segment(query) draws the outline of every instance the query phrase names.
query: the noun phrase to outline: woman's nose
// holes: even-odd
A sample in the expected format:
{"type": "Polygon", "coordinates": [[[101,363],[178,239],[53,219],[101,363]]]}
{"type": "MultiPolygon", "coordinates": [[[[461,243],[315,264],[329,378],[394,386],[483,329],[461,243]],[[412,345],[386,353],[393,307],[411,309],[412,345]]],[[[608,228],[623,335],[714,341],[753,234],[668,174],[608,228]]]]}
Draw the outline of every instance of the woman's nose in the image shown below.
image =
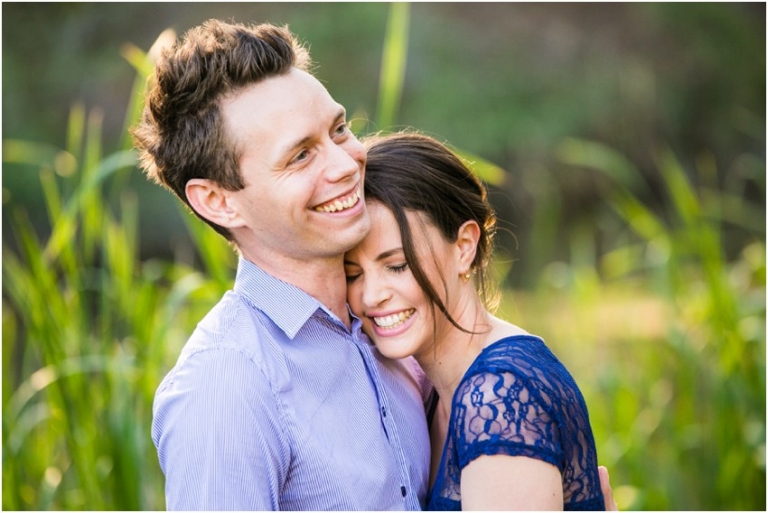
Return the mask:
{"type": "Polygon", "coordinates": [[[389,298],[388,288],[381,282],[375,279],[369,279],[364,281],[363,292],[363,296],[362,298],[365,305],[370,308],[379,306],[389,298]]]}

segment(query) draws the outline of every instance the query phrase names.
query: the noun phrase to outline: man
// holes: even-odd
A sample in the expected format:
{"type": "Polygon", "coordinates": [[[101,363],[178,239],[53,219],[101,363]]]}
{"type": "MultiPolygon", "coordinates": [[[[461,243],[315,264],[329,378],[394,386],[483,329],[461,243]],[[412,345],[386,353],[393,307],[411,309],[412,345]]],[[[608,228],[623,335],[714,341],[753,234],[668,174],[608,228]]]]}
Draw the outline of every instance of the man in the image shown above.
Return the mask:
{"type": "Polygon", "coordinates": [[[426,380],[412,361],[387,361],[374,350],[347,308],[342,254],[361,240],[371,226],[362,196],[366,152],[348,129],[344,110],[309,72],[309,55],[287,30],[268,25],[249,27],[210,21],[192,30],[158,61],[142,124],[133,132],[147,175],[171,189],[201,218],[234,244],[241,256],[234,287],[197,326],[175,366],[160,385],[155,398],[152,434],[166,479],[166,497],[168,509],[348,510],[419,509],[426,495],[429,467],[429,438],[423,408],[426,380]]]}
{"type": "Polygon", "coordinates": [[[360,242],[371,226],[362,196],[366,153],[347,127],[344,110],[309,72],[309,55],[287,30],[268,25],[248,27],[211,21],[193,29],[159,59],[142,121],[133,134],[148,176],[172,190],[193,212],[234,244],[240,255],[235,285],[197,326],[174,367],[160,385],[155,398],[152,435],[166,479],[166,499],[168,509],[348,510],[421,509],[427,492],[429,469],[429,438],[423,405],[430,387],[414,360],[391,361],[381,357],[362,332],[360,320],[349,315],[342,254],[360,242]]]}

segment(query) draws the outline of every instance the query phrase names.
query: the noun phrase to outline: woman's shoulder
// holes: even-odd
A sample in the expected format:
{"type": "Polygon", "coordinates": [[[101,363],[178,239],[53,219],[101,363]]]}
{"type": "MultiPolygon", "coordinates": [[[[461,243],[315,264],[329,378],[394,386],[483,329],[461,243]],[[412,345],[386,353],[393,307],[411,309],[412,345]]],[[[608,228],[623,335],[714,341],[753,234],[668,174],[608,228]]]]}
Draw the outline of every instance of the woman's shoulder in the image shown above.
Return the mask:
{"type": "Polygon", "coordinates": [[[494,371],[503,372],[507,371],[512,372],[523,370],[529,371],[533,368],[549,367],[560,363],[541,337],[526,332],[507,335],[495,340],[487,345],[478,356],[473,365],[478,371],[494,371]]]}
{"type": "Polygon", "coordinates": [[[463,386],[458,387],[463,395],[481,389],[498,389],[497,392],[506,390],[515,383],[519,386],[530,387],[558,395],[567,390],[577,388],[574,379],[566,368],[547,346],[542,338],[526,332],[509,335],[494,341],[486,346],[467,371],[463,380],[463,386]]]}
{"type": "Polygon", "coordinates": [[[557,359],[547,346],[542,338],[512,323],[492,317],[491,324],[491,329],[487,336],[485,347],[477,359],[478,363],[490,361],[500,365],[506,362],[514,366],[519,358],[526,360],[535,358],[556,361],[557,359]]]}

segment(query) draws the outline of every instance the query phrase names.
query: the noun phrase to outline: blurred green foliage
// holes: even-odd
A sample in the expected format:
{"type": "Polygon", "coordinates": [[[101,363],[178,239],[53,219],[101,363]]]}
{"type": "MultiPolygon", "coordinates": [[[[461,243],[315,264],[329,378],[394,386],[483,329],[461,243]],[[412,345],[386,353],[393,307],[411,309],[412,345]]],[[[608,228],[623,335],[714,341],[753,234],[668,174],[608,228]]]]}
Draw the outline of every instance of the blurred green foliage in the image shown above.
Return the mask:
{"type": "MultiPolygon", "coordinates": [[[[705,152],[715,157],[717,190],[739,184],[745,189],[728,191],[759,203],[765,180],[765,5],[760,3],[414,3],[408,14],[407,63],[403,76],[379,73],[390,60],[381,58],[391,9],[387,3],[255,3],[86,3],[3,3],[3,137],[34,141],[62,147],[69,106],[75,103],[104,110],[103,132],[106,143],[124,139],[124,116],[135,75],[121,56],[127,41],[146,50],[168,26],[180,33],[210,17],[287,24],[310,44],[318,75],[357,121],[362,131],[388,130],[390,121],[380,118],[381,102],[395,102],[381,76],[403,85],[392,119],[399,126],[413,126],[509,170],[506,182],[491,197],[511,234],[502,233],[502,245],[521,248],[508,286],[532,286],[549,258],[569,260],[570,248],[562,242],[577,225],[593,222],[602,204],[593,177],[555,160],[555,149],[564,136],[602,141],[631,160],[651,187],[640,199],[659,209],[661,179],[651,156],[659,144],[667,144],[688,168],[705,152]]],[[[138,190],[141,211],[151,213],[140,220],[142,257],[191,255],[195,254],[183,223],[165,194],[137,174],[125,179],[138,190]]],[[[42,192],[32,167],[5,163],[3,177],[3,205],[24,204],[41,234],[50,229],[43,213],[42,192]]],[[[746,241],[743,231],[725,226],[727,257],[732,258],[746,241]]],[[[5,217],[4,243],[14,243],[5,217]]],[[[395,67],[405,45],[391,53],[395,67]]]]}
{"type": "Polygon", "coordinates": [[[621,509],[765,510],[765,7],[761,4],[472,4],[164,4],[156,4],[151,18],[140,4],[7,4],[3,4],[3,220],[3,509],[163,509],[163,479],[149,434],[153,393],[198,320],[231,284],[236,257],[223,240],[137,172],[124,128],[136,120],[150,61],[144,52],[167,26],[186,27],[212,16],[285,22],[310,42],[319,73],[337,99],[359,115],[361,131],[387,129],[395,120],[450,140],[490,183],[499,214],[517,236],[500,239],[496,270],[505,287],[501,315],[543,336],[577,378],[589,406],[601,464],[608,465],[621,509]],[[87,97],[72,108],[57,109],[75,88],[87,97]],[[106,70],[115,89],[100,93],[97,77],[106,70]],[[95,61],[71,59],[80,52],[97,56],[95,61]],[[46,52],[23,52],[43,43],[46,52]],[[48,23],[46,31],[27,30],[48,23]]]}

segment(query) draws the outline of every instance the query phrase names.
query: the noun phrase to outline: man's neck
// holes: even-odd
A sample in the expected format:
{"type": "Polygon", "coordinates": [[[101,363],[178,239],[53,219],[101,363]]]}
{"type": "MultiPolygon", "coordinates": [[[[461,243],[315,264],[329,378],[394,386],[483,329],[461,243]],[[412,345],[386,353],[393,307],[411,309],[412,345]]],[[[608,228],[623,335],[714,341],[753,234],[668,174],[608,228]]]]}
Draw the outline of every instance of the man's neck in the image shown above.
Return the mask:
{"type": "Polygon", "coordinates": [[[349,328],[351,324],[351,320],[347,306],[346,297],[346,282],[343,264],[343,255],[332,258],[318,258],[308,261],[296,260],[274,255],[270,258],[266,258],[256,253],[241,250],[242,257],[253,263],[269,274],[302,290],[316,299],[335,315],[349,328]]]}

